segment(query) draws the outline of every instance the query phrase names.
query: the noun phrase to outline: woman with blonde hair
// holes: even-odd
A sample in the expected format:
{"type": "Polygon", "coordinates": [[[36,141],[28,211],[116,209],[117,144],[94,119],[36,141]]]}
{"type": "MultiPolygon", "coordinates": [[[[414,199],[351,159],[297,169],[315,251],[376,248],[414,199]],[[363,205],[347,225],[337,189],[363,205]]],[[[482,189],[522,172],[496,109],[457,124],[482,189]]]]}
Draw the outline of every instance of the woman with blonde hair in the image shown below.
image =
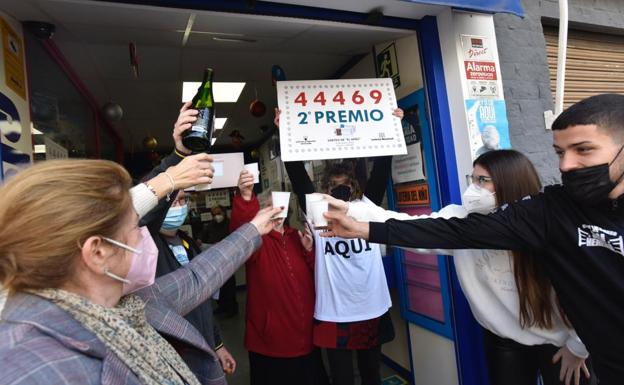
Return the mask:
{"type": "Polygon", "coordinates": [[[154,207],[157,201],[174,190],[212,181],[211,157],[205,153],[188,157],[145,183],[130,189],[131,180],[124,168],[112,162],[100,160],[68,160],[43,162],[22,171],[0,188],[0,283],[9,293],[0,321],[0,384],[225,384],[224,376],[215,354],[201,335],[183,316],[206,299],[260,246],[261,236],[273,228],[271,217],[281,210],[268,208],[259,212],[253,220],[173,273],[154,279],[157,251],[147,229],[138,225],[140,217],[154,207]],[[176,349],[193,349],[200,363],[192,367],[181,359],[176,349]]]}

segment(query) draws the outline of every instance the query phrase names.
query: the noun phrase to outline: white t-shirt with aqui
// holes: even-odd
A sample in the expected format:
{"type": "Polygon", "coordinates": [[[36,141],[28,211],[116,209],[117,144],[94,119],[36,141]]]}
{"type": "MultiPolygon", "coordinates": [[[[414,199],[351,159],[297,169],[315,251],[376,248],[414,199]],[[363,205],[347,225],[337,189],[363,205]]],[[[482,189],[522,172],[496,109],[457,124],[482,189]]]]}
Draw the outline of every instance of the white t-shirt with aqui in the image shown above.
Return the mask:
{"type": "MultiPolygon", "coordinates": [[[[315,231],[315,276],[316,298],[314,318],[322,321],[339,322],[349,322],[369,320],[383,315],[392,305],[387,283],[379,244],[370,243],[362,239],[324,238],[320,236],[320,231],[315,231]]],[[[362,201],[370,202],[365,196],[362,201]]]]}

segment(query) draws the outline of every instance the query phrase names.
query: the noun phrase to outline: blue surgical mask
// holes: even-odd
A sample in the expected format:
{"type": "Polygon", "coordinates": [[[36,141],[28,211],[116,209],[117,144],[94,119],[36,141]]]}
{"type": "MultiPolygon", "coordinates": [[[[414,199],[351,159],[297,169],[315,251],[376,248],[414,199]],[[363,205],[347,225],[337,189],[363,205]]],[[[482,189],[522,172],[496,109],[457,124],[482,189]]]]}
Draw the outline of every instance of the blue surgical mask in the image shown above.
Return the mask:
{"type": "Polygon", "coordinates": [[[184,222],[187,216],[188,210],[187,204],[182,206],[171,207],[168,211],[164,221],[161,227],[166,230],[174,230],[179,228],[184,222]]]}

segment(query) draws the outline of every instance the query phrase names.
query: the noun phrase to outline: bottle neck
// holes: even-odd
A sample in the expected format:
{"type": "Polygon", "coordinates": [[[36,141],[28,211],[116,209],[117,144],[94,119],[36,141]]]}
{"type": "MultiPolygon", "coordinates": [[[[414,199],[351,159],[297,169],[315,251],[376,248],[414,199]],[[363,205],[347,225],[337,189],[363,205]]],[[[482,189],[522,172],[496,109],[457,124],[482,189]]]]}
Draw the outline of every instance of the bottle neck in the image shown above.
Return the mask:
{"type": "Polygon", "coordinates": [[[204,75],[202,83],[200,87],[206,88],[210,87],[211,89],[212,85],[213,75],[213,71],[210,69],[206,69],[204,73],[204,75]]]}
{"type": "Polygon", "coordinates": [[[196,95],[196,99],[194,99],[194,107],[198,108],[213,107],[214,102],[212,92],[212,85],[213,71],[208,69],[204,73],[204,78],[202,83],[200,86],[196,95]]]}

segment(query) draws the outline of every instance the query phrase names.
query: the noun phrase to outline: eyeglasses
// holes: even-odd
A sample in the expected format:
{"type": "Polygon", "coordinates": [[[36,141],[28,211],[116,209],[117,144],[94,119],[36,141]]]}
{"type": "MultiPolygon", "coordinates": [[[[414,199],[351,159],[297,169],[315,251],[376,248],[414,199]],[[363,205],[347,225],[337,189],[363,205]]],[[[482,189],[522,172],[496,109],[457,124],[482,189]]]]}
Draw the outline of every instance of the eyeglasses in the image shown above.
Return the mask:
{"type": "Polygon", "coordinates": [[[482,186],[488,183],[492,183],[492,178],[490,177],[479,175],[466,175],[467,184],[469,184],[473,183],[479,186],[482,186]]]}

